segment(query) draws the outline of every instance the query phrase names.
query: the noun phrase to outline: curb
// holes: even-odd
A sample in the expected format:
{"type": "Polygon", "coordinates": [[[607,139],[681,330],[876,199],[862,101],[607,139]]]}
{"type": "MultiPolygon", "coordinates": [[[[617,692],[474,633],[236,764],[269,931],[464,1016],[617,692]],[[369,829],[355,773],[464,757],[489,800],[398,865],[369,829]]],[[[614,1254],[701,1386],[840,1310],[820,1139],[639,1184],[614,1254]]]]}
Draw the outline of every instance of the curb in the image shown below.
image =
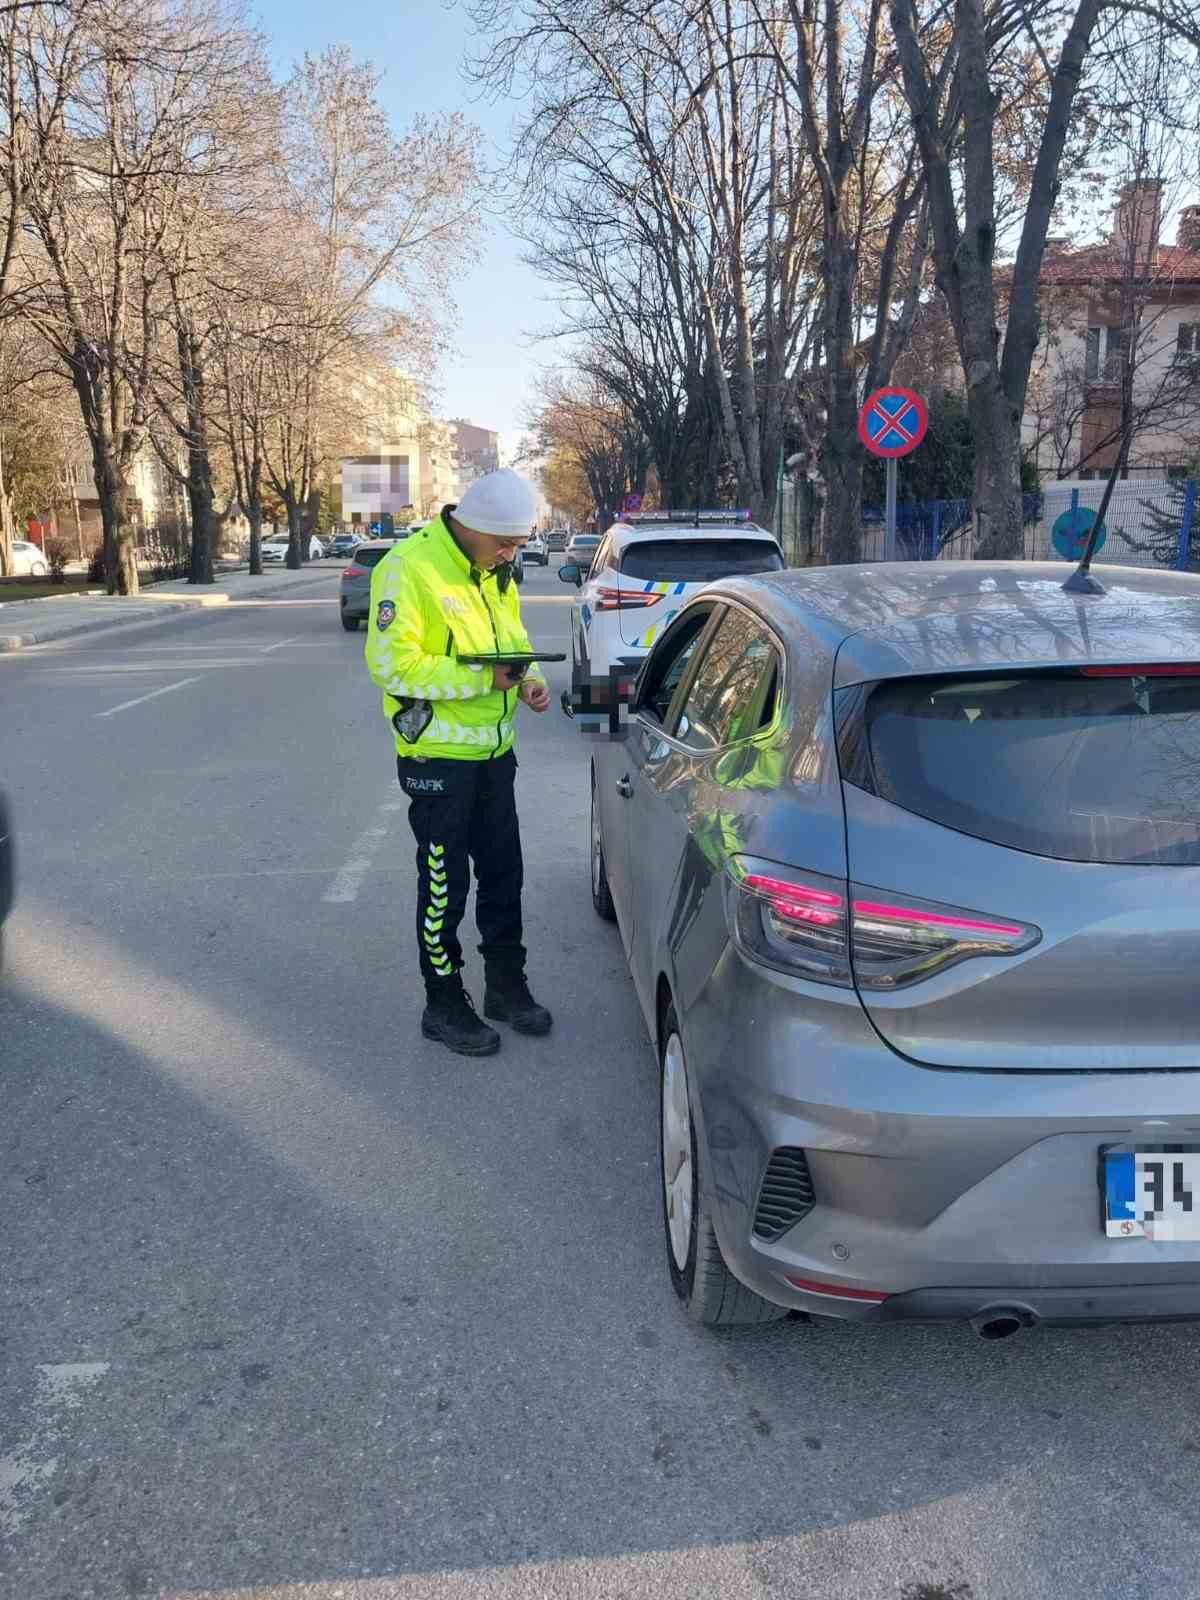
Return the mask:
{"type": "Polygon", "coordinates": [[[191,602],[170,603],[164,601],[158,617],[122,617],[118,614],[110,619],[93,618],[83,622],[62,627],[53,627],[41,632],[32,632],[17,634],[0,634],[0,653],[13,652],[27,647],[93,632],[102,632],[110,629],[157,622],[161,616],[197,610],[196,606],[191,602]]]}
{"type": "MultiPolygon", "coordinates": [[[[9,653],[41,644],[86,634],[155,624],[168,615],[197,612],[212,607],[234,602],[235,598],[224,591],[185,598],[173,598],[166,595],[145,595],[138,598],[155,601],[158,607],[156,615],[122,616],[119,612],[111,617],[93,617],[81,622],[43,630],[8,634],[0,633],[0,653],[9,653]]],[[[287,593],[336,575],[329,572],[256,591],[248,596],[237,596],[237,600],[266,598],[287,593]]]]}

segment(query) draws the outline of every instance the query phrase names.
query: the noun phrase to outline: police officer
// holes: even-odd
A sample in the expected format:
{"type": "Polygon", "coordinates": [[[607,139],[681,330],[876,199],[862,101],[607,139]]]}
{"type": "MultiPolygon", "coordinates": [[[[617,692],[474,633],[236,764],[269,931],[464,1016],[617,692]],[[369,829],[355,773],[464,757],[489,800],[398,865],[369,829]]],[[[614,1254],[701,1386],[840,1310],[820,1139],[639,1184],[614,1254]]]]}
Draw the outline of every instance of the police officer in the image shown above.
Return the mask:
{"type": "Polygon", "coordinates": [[[473,864],[477,881],[476,917],[485,972],[484,1015],[526,1034],[547,1034],[553,1022],[549,1011],[534,1000],[526,983],[521,908],[523,869],[515,796],[514,720],[520,702],[540,714],[549,704],[549,690],[535,665],[524,677],[513,666],[464,664],[459,656],[530,653],[510,564],[529,535],[538,504],[530,484],[508,468],[471,482],[460,501],[393,548],[373,570],[365,659],[395,733],[399,781],[409,800],[409,818],[417,845],[417,938],[427,1001],[421,1031],[461,1055],[488,1055],[498,1050],[501,1036],[478,1017],[461,979],[462,951],[458,936],[473,864]]]}

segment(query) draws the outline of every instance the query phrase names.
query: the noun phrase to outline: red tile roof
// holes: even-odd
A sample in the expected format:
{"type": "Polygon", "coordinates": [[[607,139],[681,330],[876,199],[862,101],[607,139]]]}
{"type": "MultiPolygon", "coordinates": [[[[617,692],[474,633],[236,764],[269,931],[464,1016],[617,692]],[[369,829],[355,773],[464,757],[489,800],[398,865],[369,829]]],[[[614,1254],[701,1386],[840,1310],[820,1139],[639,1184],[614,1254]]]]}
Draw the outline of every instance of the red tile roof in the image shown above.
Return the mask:
{"type": "MultiPolygon", "coordinates": [[[[1048,247],[1043,260],[1041,279],[1043,284],[1091,286],[1122,283],[1126,272],[1126,262],[1122,251],[1106,243],[1077,250],[1065,250],[1048,247]]],[[[1150,285],[1166,289],[1200,284],[1200,252],[1178,245],[1163,245],[1155,249],[1153,264],[1139,263],[1139,275],[1150,285]]]]}

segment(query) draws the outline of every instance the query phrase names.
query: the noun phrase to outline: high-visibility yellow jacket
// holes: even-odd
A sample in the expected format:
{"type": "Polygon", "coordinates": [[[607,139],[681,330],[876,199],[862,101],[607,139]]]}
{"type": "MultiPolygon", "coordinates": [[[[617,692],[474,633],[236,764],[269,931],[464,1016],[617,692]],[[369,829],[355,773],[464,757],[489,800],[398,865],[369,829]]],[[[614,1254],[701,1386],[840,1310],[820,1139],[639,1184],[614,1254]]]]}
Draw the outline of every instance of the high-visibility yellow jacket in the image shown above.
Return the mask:
{"type": "MultiPolygon", "coordinates": [[[[512,581],[502,593],[495,573],[475,568],[456,542],[442,515],[396,545],[373,569],[365,655],[368,672],[383,692],[383,707],[389,723],[403,701],[428,701],[433,715],[421,735],[411,744],[396,732],[396,752],[407,757],[487,760],[504,753],[512,747],[518,692],[493,689],[491,668],[459,663],[459,654],[527,653],[533,649],[521,620],[518,589],[512,581]]],[[[537,676],[536,666],[526,676],[537,676]]]]}

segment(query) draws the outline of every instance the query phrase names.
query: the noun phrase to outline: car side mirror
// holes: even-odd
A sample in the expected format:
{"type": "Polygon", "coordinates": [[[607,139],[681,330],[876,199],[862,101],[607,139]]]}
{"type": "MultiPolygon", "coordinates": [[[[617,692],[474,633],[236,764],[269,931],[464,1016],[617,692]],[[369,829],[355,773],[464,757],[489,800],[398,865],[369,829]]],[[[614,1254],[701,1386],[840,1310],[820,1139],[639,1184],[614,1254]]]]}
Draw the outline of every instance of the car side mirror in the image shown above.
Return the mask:
{"type": "Polygon", "coordinates": [[[582,570],[577,562],[564,562],[558,569],[559,580],[564,583],[571,583],[580,588],[582,582],[582,570]]]}

